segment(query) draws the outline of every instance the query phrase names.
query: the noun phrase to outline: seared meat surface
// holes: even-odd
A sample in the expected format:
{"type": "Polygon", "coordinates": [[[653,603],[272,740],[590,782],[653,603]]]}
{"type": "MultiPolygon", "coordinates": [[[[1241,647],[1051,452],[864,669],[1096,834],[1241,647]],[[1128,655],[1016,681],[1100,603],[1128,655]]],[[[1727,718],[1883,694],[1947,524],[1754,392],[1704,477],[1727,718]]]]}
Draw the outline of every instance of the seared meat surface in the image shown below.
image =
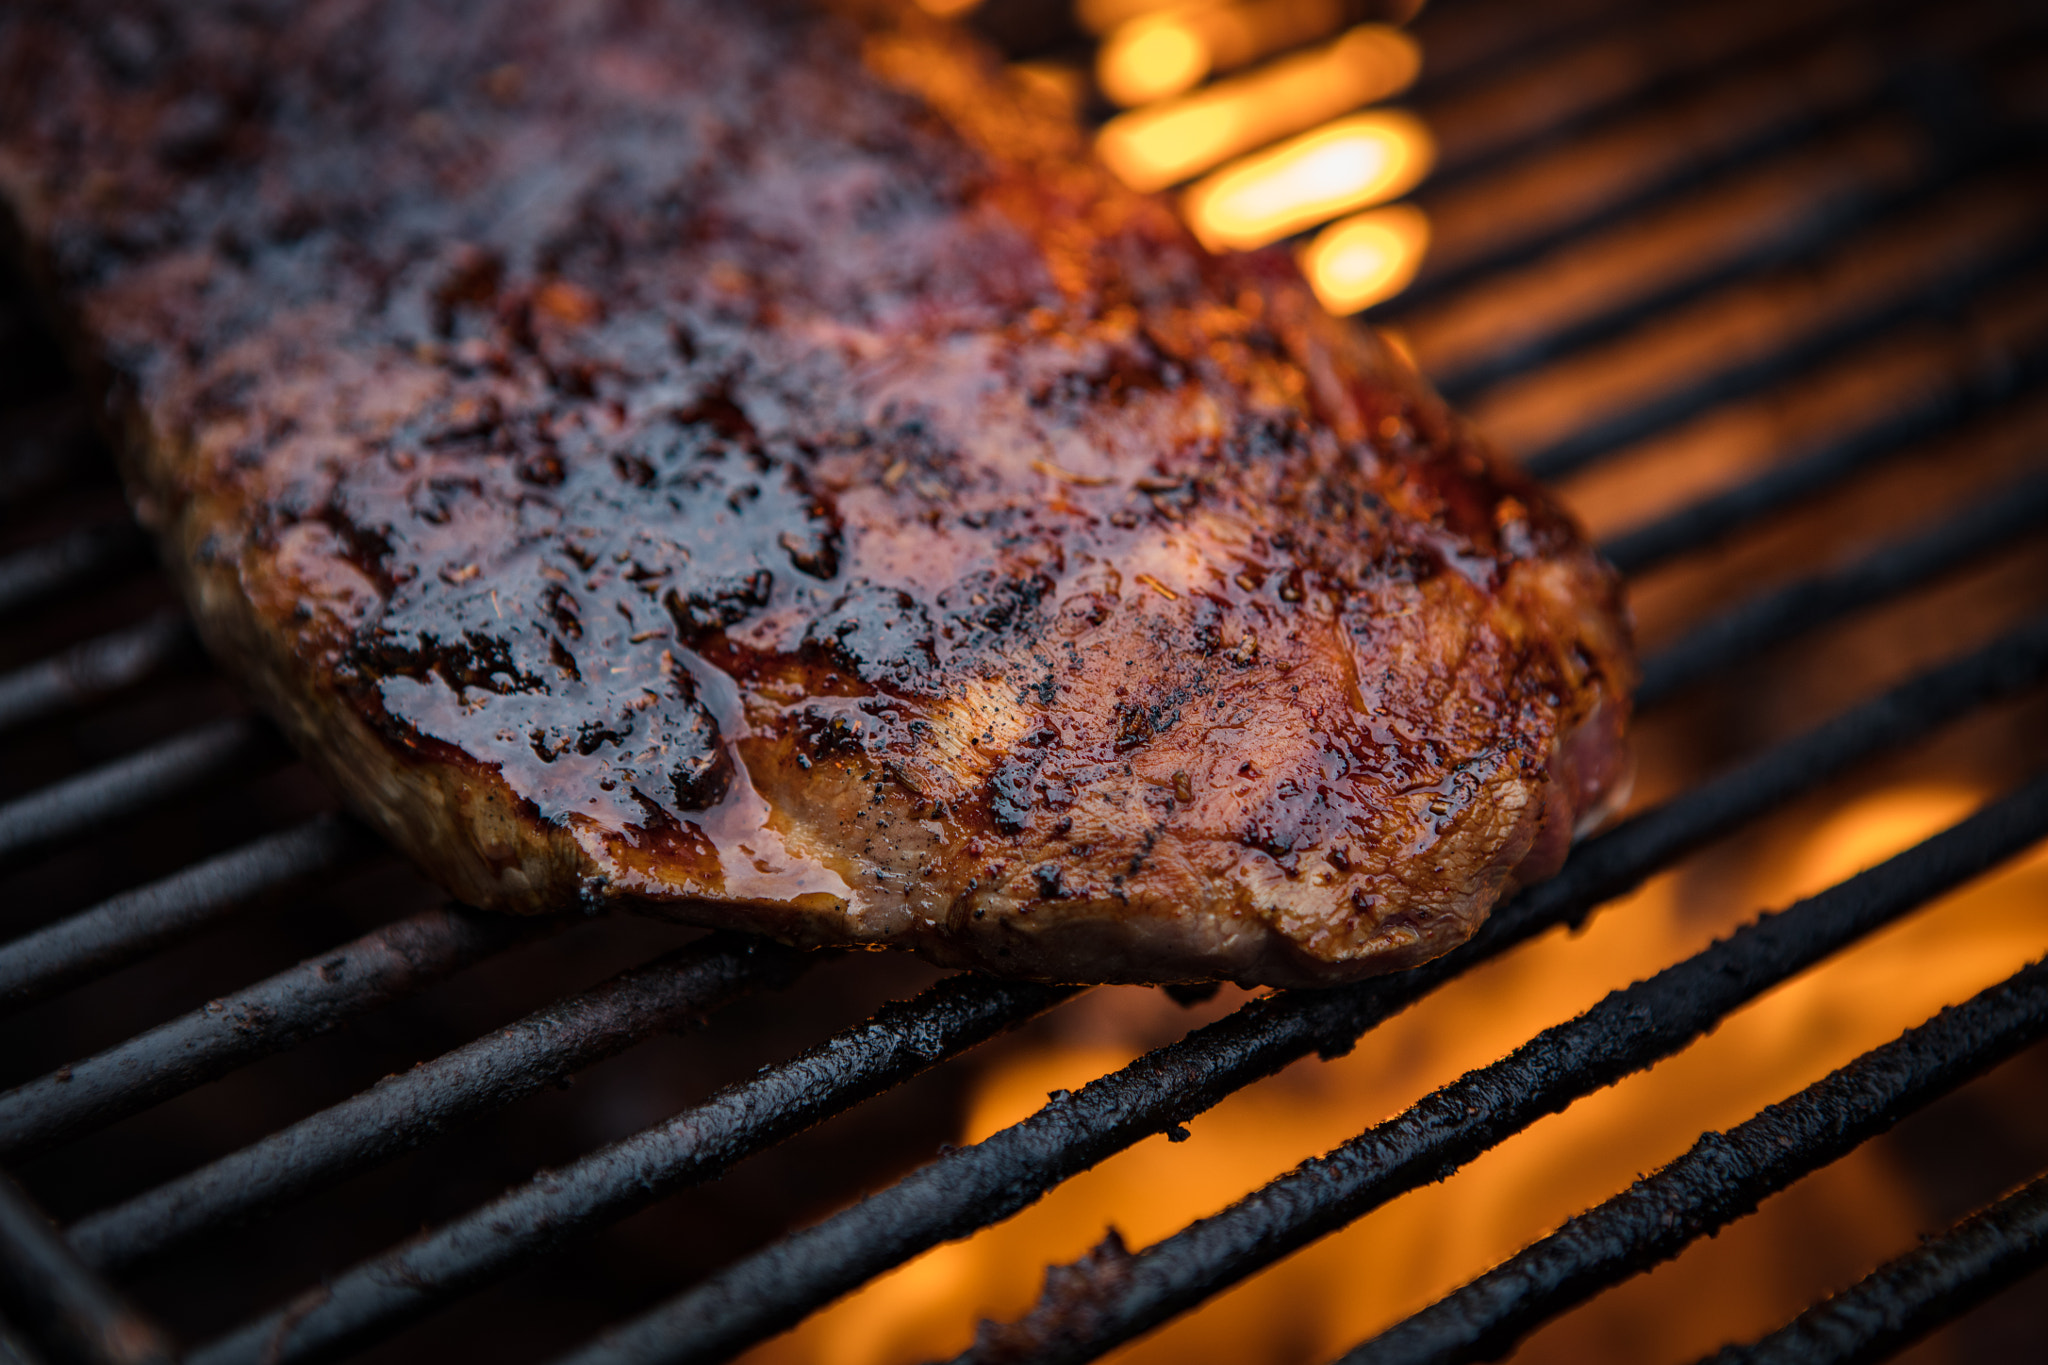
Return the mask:
{"type": "Polygon", "coordinates": [[[1072,122],[958,35],[914,14],[558,0],[310,0],[303,4],[15,4],[0,19],[0,184],[30,251],[106,381],[138,513],[160,538],[209,641],[357,808],[458,897],[515,912],[614,902],[810,944],[904,945],[943,962],[1055,979],[1328,983],[1419,962],[1463,941],[1506,890],[1555,870],[1572,833],[1618,800],[1632,662],[1618,586],[1549,497],[1500,461],[1367,330],[1323,317],[1282,253],[1210,258],[1160,202],[1124,192],[1092,163],[1072,122]]]}

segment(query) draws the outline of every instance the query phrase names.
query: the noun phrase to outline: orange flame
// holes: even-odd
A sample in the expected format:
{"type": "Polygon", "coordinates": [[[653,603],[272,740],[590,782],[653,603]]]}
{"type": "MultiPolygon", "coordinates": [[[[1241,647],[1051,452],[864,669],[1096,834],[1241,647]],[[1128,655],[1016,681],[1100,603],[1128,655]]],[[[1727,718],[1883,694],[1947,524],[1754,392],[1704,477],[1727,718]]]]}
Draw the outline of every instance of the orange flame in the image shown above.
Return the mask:
{"type": "Polygon", "coordinates": [[[1106,39],[1097,59],[1098,83],[1106,96],[1119,104],[1134,105],[1166,98],[1193,87],[1211,72],[1230,69],[1324,36],[1340,26],[1345,15],[1339,0],[1256,0],[1246,4],[1180,6],[1133,18],[1117,26],[1106,39]]]}
{"type": "Polygon", "coordinates": [[[1193,231],[1211,248],[1253,249],[1343,214],[1397,197],[1416,184],[1427,172],[1434,158],[1434,141],[1421,121],[1405,111],[1388,109],[1356,115],[1237,162],[1207,177],[1188,192],[1183,205],[1193,231]]]}
{"type": "Polygon", "coordinates": [[[1430,229],[1425,213],[1411,205],[1397,204],[1351,216],[1325,229],[1300,253],[1303,270],[1325,310],[1338,315],[1359,311],[1399,293],[1412,280],[1427,249],[1430,229]]]}
{"type": "MultiPolygon", "coordinates": [[[[1421,66],[1419,48],[1406,33],[1381,25],[1360,25],[1322,48],[1271,62],[1251,74],[1220,82],[1194,95],[1116,117],[1104,126],[1096,142],[1100,154],[1125,183],[1144,192],[1164,188],[1236,156],[1407,88],[1421,66]]],[[[1148,30],[1165,37],[1174,21],[1163,21],[1148,30]]]]}
{"type": "MultiPolygon", "coordinates": [[[[1099,36],[1107,34],[1122,25],[1146,16],[1193,7],[1202,4],[1205,0],[1077,0],[1074,9],[1075,19],[1087,32],[1099,36]]],[[[1213,4],[1218,0],[1206,0],[1213,4]]]]}
{"type": "Polygon", "coordinates": [[[1120,27],[1102,47],[1097,60],[1097,83],[1108,98],[1121,105],[1136,105],[1175,95],[1198,84],[1211,69],[1212,55],[1198,28],[1183,17],[1169,13],[1159,17],[1140,18],[1120,27]]]}
{"type": "MultiPolygon", "coordinates": [[[[1122,1350],[1119,1362],[1325,1360],[1432,1301],[1684,1149],[1705,1129],[1733,1124],[2038,956],[2048,922],[2048,850],[1936,904],[1745,1008],[1688,1051],[1533,1126],[1441,1183],[1411,1193],[1122,1350]]],[[[1232,1097],[1190,1124],[1191,1141],[1148,1140],[1072,1180],[1014,1219],[918,1258],[749,1356],[751,1365],[881,1365],[948,1356],[967,1345],[978,1317],[1015,1318],[1030,1307],[1042,1264],[1074,1261],[1115,1225],[1135,1249],[1231,1202],[1306,1156],[1325,1150],[1590,1005],[1608,989],[1697,951],[1732,924],[1689,903],[1682,874],[1667,874],[1603,913],[1580,935],[1552,934],[1475,971],[1368,1035],[1349,1057],[1305,1062],[1232,1097]]],[[[1766,1204],[1758,1214],[1538,1334],[1516,1359],[1690,1359],[1735,1336],[1769,1329],[1858,1266],[1815,1263],[1817,1245],[1906,1246],[1923,1217],[1876,1153],[1864,1149],[1766,1204]],[[1713,1292],[1701,1292],[1699,1266],[1708,1266],[1713,1292]]],[[[1778,903],[1832,883],[1952,822],[1978,803],[1979,792],[1938,786],[1897,789],[1859,801],[1813,830],[1791,862],[1759,875],[1755,903],[1778,903]]],[[[1076,1087],[1131,1059],[1144,1045],[1111,1037],[1023,1051],[981,1077],[961,1139],[974,1142],[1036,1110],[1049,1090],[1076,1087]]],[[[1179,1014],[1154,991],[1106,987],[1070,1007],[1111,1035],[1118,1016],[1179,1014]]]]}

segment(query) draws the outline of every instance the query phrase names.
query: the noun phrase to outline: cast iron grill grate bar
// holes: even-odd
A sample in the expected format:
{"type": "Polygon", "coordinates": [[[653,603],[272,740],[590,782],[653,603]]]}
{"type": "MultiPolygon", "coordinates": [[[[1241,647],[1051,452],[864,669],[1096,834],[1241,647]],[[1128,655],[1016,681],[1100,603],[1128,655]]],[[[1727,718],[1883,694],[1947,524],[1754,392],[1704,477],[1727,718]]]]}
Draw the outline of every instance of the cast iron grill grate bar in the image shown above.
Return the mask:
{"type": "MultiPolygon", "coordinates": [[[[1567,242],[1640,216],[1677,197],[1712,184],[1716,179],[1863,118],[1888,111],[1911,112],[1910,91],[1894,59],[1872,88],[1834,104],[1822,95],[1815,104],[1749,130],[1723,145],[1685,151],[1657,172],[1585,208],[1578,216],[1526,232],[1450,264],[1424,265],[1415,282],[1385,313],[1394,325],[1493,275],[1527,265],[1567,242]]],[[[1658,112],[1708,98],[1723,104],[1727,79],[1754,69],[1759,55],[1753,46],[1733,50],[1685,75],[1683,92],[1675,94],[1664,80],[1652,80],[1619,99],[1594,103],[1567,120],[1539,125],[1476,155],[1452,158],[1435,169],[1417,196],[1425,208],[1448,193],[1466,192],[1489,174],[1568,138],[1587,142],[1658,112]]],[[[1777,61],[1793,53],[1813,55],[1822,31],[1839,26],[1838,15],[1818,18],[1812,30],[1781,34],[1763,44],[1777,61]]],[[[1413,101],[1427,120],[1433,93],[1419,86],[1413,101]]],[[[1881,11],[1902,12],[1907,6],[1891,5],[1881,11]]],[[[1882,23],[1875,14],[1865,22],[1882,23]]]]}
{"type": "MultiPolygon", "coordinates": [[[[957,1149],[849,1208],[734,1263],[688,1294],[694,1331],[726,1353],[770,1334],[920,1252],[1008,1217],[1072,1175],[1155,1133],[1169,1132],[1231,1093],[1314,1051],[1329,1057],[1347,1051],[1364,1032],[1463,972],[1545,929],[1579,921],[1599,904],[1632,889],[1661,867],[1802,792],[1859,759],[1896,747],[1991,700],[2034,685],[2048,675],[2048,619],[2043,619],[1962,660],[1931,671],[1581,846],[1557,878],[1530,888],[1494,912],[1464,947],[1408,972],[1339,989],[1271,995],[1050,1103],[1029,1118],[978,1143],[957,1149]]],[[[287,1339],[281,1360],[295,1360],[287,1339]]]]}
{"type": "Polygon", "coordinates": [[[1698,627],[1667,649],[1644,659],[1636,699],[1639,710],[1648,710],[1681,689],[1710,674],[1758,656],[1773,645],[1795,638],[1839,617],[1925,585],[1968,562],[2006,547],[2018,538],[2048,530],[2048,474],[2018,480],[1927,532],[1883,546],[1853,563],[1794,582],[1743,603],[1698,627]]]}
{"type": "Polygon", "coordinates": [[[62,1353],[62,1358],[91,1365],[170,1365],[177,1357],[166,1336],[144,1316],[79,1262],[49,1222],[10,1177],[0,1173],[0,1301],[11,1321],[62,1353]]]}
{"type": "MultiPolygon", "coordinates": [[[[75,479],[81,463],[73,441],[29,434],[12,440],[0,454],[0,527],[13,520],[27,520],[38,508],[39,500],[75,479]]],[[[36,330],[33,322],[25,320],[19,307],[10,307],[11,300],[0,298],[0,349],[12,363],[17,360],[13,345],[18,333],[36,330]]],[[[13,384],[0,389],[0,410],[15,411],[20,391],[13,384]]],[[[62,375],[44,375],[49,392],[62,387],[62,375]]],[[[10,377],[18,386],[22,378],[18,369],[10,377]]],[[[10,292],[7,282],[0,282],[0,291],[10,292]]],[[[45,387],[40,382],[25,387],[45,387]]]]}
{"type": "Polygon", "coordinates": [[[150,547],[141,529],[132,520],[84,528],[0,559],[0,616],[52,604],[123,571],[139,569],[150,563],[150,547]]]}
{"type": "Polygon", "coordinates": [[[826,955],[800,952],[754,936],[721,932],[659,957],[402,1073],[243,1149],[67,1228],[66,1238],[86,1261],[102,1269],[124,1267],[224,1224],[261,1215],[413,1148],[454,1124],[510,1104],[661,1031],[678,1031],[707,1022],[708,1014],[746,993],[785,988],[826,955]]]}
{"type": "Polygon", "coordinates": [[[384,848],[372,835],[344,817],[321,815],[112,898],[0,946],[0,1014],[19,1009],[106,974],[210,928],[258,898],[324,873],[336,873],[384,848]]]}
{"type": "MultiPolygon", "coordinates": [[[[1549,329],[1468,362],[1432,370],[1438,388],[1455,403],[1468,404],[1493,382],[1612,340],[1636,325],[1737,285],[1812,268],[1855,233],[1943,200],[1969,180],[2038,156],[2038,142],[1982,126],[1981,117],[1968,128],[1927,129],[1936,145],[1930,162],[1907,187],[1885,190],[1867,186],[1841,191],[1810,204],[1734,256],[1639,293],[1626,295],[1584,316],[1559,320],[1549,329]]],[[[1573,222],[1547,235],[1533,250],[1516,245],[1473,266],[1479,295],[1501,270],[1532,266],[1550,248],[1582,242],[1588,234],[1608,225],[1603,215],[1573,222]]],[[[1594,427],[1531,455],[1531,466],[1551,476],[1606,456],[1621,440],[1594,427]]],[[[1899,105],[1901,93],[1894,78],[1869,99],[1814,129],[1811,141],[1883,112],[1916,113],[1899,105]]],[[[1395,303],[1390,319],[1396,327],[1426,311],[1444,284],[1427,278],[1395,303]]],[[[1645,212],[1675,209],[1667,201],[1679,190],[1725,191],[1727,184],[1696,185],[1691,179],[1630,208],[1620,221],[1630,225],[1645,212]]],[[[1749,154],[1718,170],[1755,171],[1759,157],[1749,154]]],[[[1913,314],[1911,304],[1876,321],[1872,326],[1913,314]]],[[[1624,435],[1629,421],[1655,421],[1655,415],[1623,414],[1624,435]]],[[[1803,145],[1789,154],[1812,155],[1812,149],[1803,145]]]]}
{"type": "Polygon", "coordinates": [[[0,676],[0,733],[82,707],[150,679],[178,663],[198,658],[196,641],[181,614],[162,611],[132,625],[72,647],[61,654],[0,676]]]}
{"type": "MultiPolygon", "coordinates": [[[[1628,20],[1628,0],[1610,0],[1588,12],[1570,13],[1570,7],[1519,7],[1506,24],[1498,13],[1491,16],[1492,37],[1475,48],[1445,50],[1450,40],[1429,33],[1428,24],[1445,13],[1440,6],[1434,13],[1419,13],[1409,27],[1421,38],[1426,59],[1416,81],[1403,98],[1426,108],[1489,88],[1531,66],[1556,58],[1628,20]]],[[[1560,125],[1554,120],[1534,130],[1512,128],[1456,157],[1446,157],[1434,175],[1478,166],[1557,133],[1560,125]]]]}
{"type": "Polygon", "coordinates": [[[1913,1251],[1887,1264],[1849,1290],[1816,1304],[1787,1326],[1748,1347],[1728,1347],[1711,1358],[1713,1365],[1858,1365],[1890,1356],[2048,1261],[2048,1176],[2043,1176],[1913,1251]]]}
{"type": "MultiPolygon", "coordinates": [[[[1969,177],[1997,163],[1991,154],[1980,150],[1975,156],[1952,156],[1901,190],[1883,191],[1865,185],[1835,193],[1785,221],[1730,258],[1708,260],[1702,269],[1556,324],[1546,331],[1456,367],[1433,369],[1429,379],[1455,405],[1470,405],[1494,384],[1618,339],[1637,327],[1723,291],[1821,265],[1853,232],[1873,230],[1940,203],[1969,177]]],[[[1576,242],[1580,232],[1573,228],[1568,238],[1576,242]]]]}
{"type": "Polygon", "coordinates": [[[393,923],[90,1057],[0,1095],[0,1158],[15,1164],[262,1057],[290,1048],[350,1018],[443,979],[494,954],[566,928],[566,918],[526,919],[451,907],[425,911],[393,923]]]}
{"type": "MultiPolygon", "coordinates": [[[[1706,950],[1610,996],[1571,1022],[1547,1030],[1506,1057],[1467,1074],[1399,1115],[1297,1168],[1236,1203],[1131,1257],[1115,1257],[1085,1315],[986,1330],[962,1360],[1015,1358],[1020,1349],[1041,1365],[1086,1361],[1174,1317],[1241,1279],[1414,1188],[1443,1178],[1507,1137],[1607,1085],[1681,1050],[1756,996],[2048,837],[2048,777],[2044,775],[1924,843],[1782,912],[1764,915],[1706,950]]],[[[606,1335],[602,1344],[564,1359],[577,1365],[706,1360],[738,1343],[719,1336],[713,1302],[688,1295],[606,1335]]]]}
{"type": "Polygon", "coordinates": [[[1633,406],[1578,427],[1570,434],[1524,454],[1523,466],[1540,479],[1554,480],[1596,464],[1635,444],[1709,410],[1802,375],[1876,333],[1919,319],[1938,319],[1960,310],[1970,299],[2018,281],[2048,261],[2048,245],[2031,236],[2013,247],[1968,261],[1929,284],[1893,298],[1873,301],[1802,333],[1795,332],[1767,353],[1701,374],[1633,406]]]}
{"type": "MultiPolygon", "coordinates": [[[[1621,5],[1523,38],[1482,59],[1446,70],[1439,67],[1431,43],[1423,39],[1424,65],[1414,86],[1401,98],[1417,106],[1426,117],[1474,93],[1485,95],[1535,73],[1571,65],[1588,51],[1630,49],[1627,55],[1640,58],[1644,46],[1658,48],[1657,63],[1642,62],[1626,79],[1586,95],[1566,96],[1562,107],[1543,108],[1509,126],[1467,132],[1465,145],[1448,150],[1432,172],[1430,184],[1452,185],[1516,163],[1534,150],[1639,117],[1645,108],[1694,92],[1758,61],[1810,46],[1827,37],[1835,16],[1822,6],[1784,27],[1746,34],[1718,52],[1701,52],[1691,43],[1674,50],[1668,33],[1713,8],[1709,2],[1649,9],[1621,5]]],[[[1880,12],[1900,12],[1905,6],[1895,0],[1870,7],[1880,12]]]]}
{"type": "Polygon", "coordinates": [[[685,1185],[714,1177],[736,1162],[1062,1003],[1080,989],[961,975],[943,980],[912,1000],[884,1006],[873,1018],[645,1130],[514,1189],[470,1214],[334,1277],[282,1308],[188,1354],[189,1365],[275,1365],[334,1356],[388,1334],[448,1301],[520,1267],[580,1231],[618,1219],[685,1185]]]}
{"type": "Polygon", "coordinates": [[[2048,344],[2018,353],[1993,355],[1870,425],[1836,435],[1745,483],[1700,499],[1650,523],[1612,537],[1599,548],[1623,573],[1634,576],[1720,541],[1771,514],[1839,484],[1929,438],[1954,432],[1973,422],[2006,414],[2006,404],[2032,392],[2048,374],[2048,344]]]}
{"type": "MultiPolygon", "coordinates": [[[[1690,193],[1712,189],[1726,177],[1857,125],[1887,117],[1908,119],[1928,140],[1937,166],[1957,175],[2004,160],[2024,139],[1974,101],[1956,101],[1952,89],[1939,89],[1942,73],[2041,34],[2040,17],[2012,11],[1976,40],[1932,57],[1911,47],[1915,37],[1883,14],[1903,15],[1908,6],[1867,7],[1859,18],[1867,33],[1890,27],[1879,75],[1868,88],[1838,97],[1809,91],[1811,103],[1714,147],[1679,149],[1669,164],[1554,224],[1542,225],[1478,250],[1465,259],[1425,261],[1413,285],[1379,311],[1381,319],[1396,326],[1493,277],[1538,263],[1551,251],[1658,211],[1690,193]]],[[[1633,97],[1596,106],[1564,126],[1544,125],[1488,154],[1440,164],[1416,195],[1425,210],[1451,195],[1467,193],[1488,174],[1557,144],[1564,133],[1582,147],[1610,132],[1627,132],[1633,122],[1705,96],[1726,107],[1730,83],[1755,69],[1753,54],[1737,51],[1698,71],[1686,83],[1693,93],[1673,99],[1664,82],[1654,82],[1633,97]]],[[[1787,36],[1778,47],[1817,57],[1821,44],[1787,36]]],[[[1449,388],[1461,402],[1474,380],[1452,373],[1449,388]]],[[[1414,102],[1427,120],[1433,97],[1419,85],[1414,102]]],[[[1840,35],[1841,15],[1820,22],[1840,35]]]]}
{"type": "MultiPolygon", "coordinates": [[[[1631,0],[1579,0],[1574,4],[1539,7],[1515,6],[1505,17],[1497,11],[1488,17],[1491,37],[1471,47],[1469,30],[1462,33],[1469,46],[1447,50],[1445,41],[1425,41],[1427,59],[1409,98],[1438,98],[1492,85],[1534,61],[1548,60],[1629,20],[1631,0]]],[[[1418,14],[1411,28],[1423,33],[1431,19],[1440,18],[1445,11],[1440,7],[1431,12],[1418,14]]]]}
{"type": "Polygon", "coordinates": [[[289,755],[284,743],[267,724],[250,717],[233,717],[205,723],[150,747],[26,795],[0,807],[0,869],[158,803],[260,767],[281,764],[289,755]]]}
{"type": "Polygon", "coordinates": [[[1523,1250],[1483,1276],[1344,1355],[1338,1365],[1445,1365],[1502,1358],[1538,1326],[1750,1213],[1761,1202],[2048,1034],[2048,964],[2037,963],[1852,1062],[1725,1133],[1707,1132],[1685,1155],[1523,1250]]]}

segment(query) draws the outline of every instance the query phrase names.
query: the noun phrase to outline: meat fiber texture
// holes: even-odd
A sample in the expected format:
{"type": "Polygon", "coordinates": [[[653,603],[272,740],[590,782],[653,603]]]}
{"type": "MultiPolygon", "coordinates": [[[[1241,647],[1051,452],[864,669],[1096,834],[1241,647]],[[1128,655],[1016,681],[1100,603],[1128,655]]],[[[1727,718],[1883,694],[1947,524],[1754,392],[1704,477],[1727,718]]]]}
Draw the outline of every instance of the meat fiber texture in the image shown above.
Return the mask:
{"type": "Polygon", "coordinates": [[[1463,942],[1507,891],[1556,870],[1572,837],[1619,801],[1633,660],[1619,584],[1551,498],[1495,454],[1368,330],[1323,315],[1282,251],[1216,258],[1197,247],[1165,201],[1125,192],[1095,163],[1068,112],[1011,77],[969,38],[912,12],[548,0],[312,0],[298,5],[86,3],[9,5],[0,17],[0,184],[22,245],[105,393],[137,514],[160,541],[207,641],[358,811],[459,899],[517,913],[618,905],[811,945],[904,946],[942,963],[1038,979],[1328,984],[1418,963],[1463,942]]]}

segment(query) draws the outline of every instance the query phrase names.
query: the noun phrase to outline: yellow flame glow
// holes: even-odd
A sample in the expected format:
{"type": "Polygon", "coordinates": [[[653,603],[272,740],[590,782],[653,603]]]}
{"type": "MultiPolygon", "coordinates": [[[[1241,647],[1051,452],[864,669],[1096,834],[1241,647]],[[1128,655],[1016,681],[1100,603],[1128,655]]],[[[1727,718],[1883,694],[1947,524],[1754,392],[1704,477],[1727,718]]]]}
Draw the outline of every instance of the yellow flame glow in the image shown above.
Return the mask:
{"type": "Polygon", "coordinates": [[[1150,14],[1199,7],[1201,0],[1149,0],[1077,0],[1074,11],[1077,22],[1090,33],[1099,36],[1106,34],[1123,24],[1150,14]]]}
{"type": "Polygon", "coordinates": [[[957,18],[977,8],[982,0],[915,0],[919,7],[928,13],[941,18],[957,18]]]}
{"type": "Polygon", "coordinates": [[[1425,213],[1410,204],[1396,204],[1360,213],[1325,228],[1301,253],[1301,266],[1324,309],[1339,315],[1358,311],[1398,294],[1413,278],[1427,248],[1431,229],[1425,213]]]}
{"type": "Polygon", "coordinates": [[[1427,172],[1434,158],[1434,142],[1422,122],[1403,110],[1378,110],[1350,117],[1223,168],[1197,184],[1187,193],[1184,208],[1193,231],[1212,249],[1252,249],[1343,214],[1397,197],[1415,185],[1427,172]]]}
{"type": "Polygon", "coordinates": [[[1365,104],[1394,95],[1413,81],[1420,67],[1420,49],[1409,35],[1382,25],[1361,25],[1321,49],[1273,62],[1251,74],[1220,82],[1195,95],[1113,118],[1098,136],[1098,153],[1129,186],[1147,192],[1172,185],[1239,155],[1365,104]]]}
{"type": "Polygon", "coordinates": [[[1136,105],[1162,99],[1193,87],[1209,73],[1212,49],[1195,26],[1182,17],[1171,15],[1141,18],[1119,27],[1104,44],[1097,59],[1097,83],[1108,98],[1121,105],[1136,105]]]}
{"type": "Polygon", "coordinates": [[[1341,0],[1253,0],[1235,4],[1195,3],[1131,18],[1111,31],[1098,55],[1097,76],[1102,92],[1120,105],[1137,105],[1171,97],[1195,86],[1209,73],[1227,71],[1328,36],[1342,25],[1346,16],[1341,0]]]}

